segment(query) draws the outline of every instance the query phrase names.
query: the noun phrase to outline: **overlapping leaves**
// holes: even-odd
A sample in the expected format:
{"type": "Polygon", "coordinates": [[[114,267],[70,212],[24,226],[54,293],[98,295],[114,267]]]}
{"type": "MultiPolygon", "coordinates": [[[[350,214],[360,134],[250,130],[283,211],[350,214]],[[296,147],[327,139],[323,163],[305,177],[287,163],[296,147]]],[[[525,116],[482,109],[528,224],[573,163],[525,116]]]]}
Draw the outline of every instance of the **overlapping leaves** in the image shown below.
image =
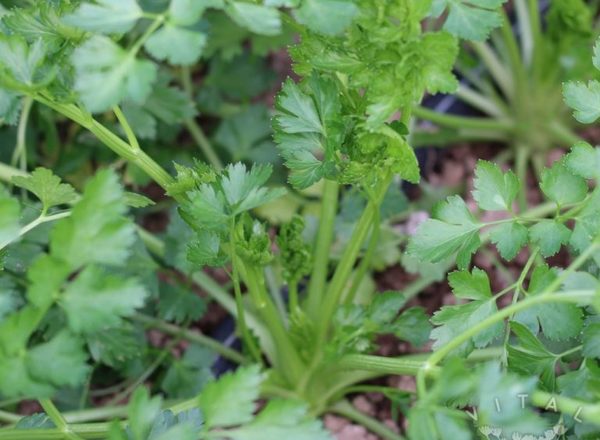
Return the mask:
{"type": "MultiPolygon", "coordinates": [[[[82,197],[75,205],[70,216],[58,222],[51,234],[49,253],[40,255],[28,271],[27,304],[0,324],[0,356],[1,386],[3,394],[9,396],[48,396],[58,387],[79,385],[86,379],[89,369],[87,362],[88,354],[84,347],[84,336],[122,326],[124,319],[144,304],[147,292],[137,280],[109,274],[105,268],[108,264],[117,267],[125,263],[135,236],[135,230],[131,222],[124,216],[126,209],[123,192],[113,171],[101,171],[87,185],[82,197]],[[39,343],[29,347],[29,341],[38,330],[38,326],[46,314],[53,308],[61,315],[67,324],[62,332],[46,334],[39,343]]],[[[31,177],[18,180],[19,184],[36,194],[47,209],[56,204],[63,204],[74,201],[74,193],[71,187],[64,184],[48,170],[38,169],[31,177]]]]}

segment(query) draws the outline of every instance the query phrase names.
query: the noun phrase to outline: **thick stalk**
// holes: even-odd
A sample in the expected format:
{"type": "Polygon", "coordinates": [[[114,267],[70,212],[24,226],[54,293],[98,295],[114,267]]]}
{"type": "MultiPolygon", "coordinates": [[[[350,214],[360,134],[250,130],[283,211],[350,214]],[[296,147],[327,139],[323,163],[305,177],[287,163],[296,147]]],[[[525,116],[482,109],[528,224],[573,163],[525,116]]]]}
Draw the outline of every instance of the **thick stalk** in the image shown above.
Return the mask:
{"type": "Polygon", "coordinates": [[[600,404],[595,404],[581,401],[571,398],[548,393],[543,391],[535,391],[531,397],[531,402],[538,407],[549,410],[557,410],[562,413],[571,415],[578,422],[586,422],[591,423],[597,426],[600,425],[600,404]]]}
{"type": "Polygon", "coordinates": [[[485,96],[463,84],[460,84],[456,94],[458,98],[479,110],[491,116],[501,118],[506,116],[499,107],[491,100],[485,96]]]}
{"type": "Polygon", "coordinates": [[[314,247],[314,255],[313,268],[308,288],[307,311],[310,317],[317,318],[325,292],[325,288],[328,272],[329,260],[334,233],[335,219],[337,212],[339,192],[339,185],[336,181],[325,180],[324,185],[321,207],[319,227],[314,247]]]}
{"type": "Polygon", "coordinates": [[[548,125],[548,129],[556,139],[561,142],[566,146],[571,146],[579,142],[586,141],[570,129],[558,121],[553,121],[548,125]]]}
{"type": "Polygon", "coordinates": [[[393,431],[388,427],[377,420],[359,411],[346,400],[342,400],[333,405],[330,409],[331,411],[358,423],[366,428],[374,434],[385,440],[404,440],[404,437],[393,431]]]}
{"type": "Polygon", "coordinates": [[[527,99],[524,92],[525,92],[527,85],[527,75],[519,51],[518,44],[513,31],[511,23],[505,11],[502,11],[503,20],[503,24],[501,28],[502,37],[508,51],[508,55],[515,83],[515,89],[513,99],[527,99]]]}
{"type": "MultiPolygon", "coordinates": [[[[339,370],[358,370],[374,372],[380,374],[387,374],[416,376],[423,367],[426,360],[423,355],[410,355],[392,358],[388,357],[357,354],[343,356],[337,363],[336,366],[339,370]]],[[[428,374],[434,374],[438,369],[432,368],[428,374]]]]}
{"type": "Polygon", "coordinates": [[[502,132],[513,132],[515,127],[512,122],[507,120],[488,118],[456,116],[445,114],[430,110],[423,107],[415,107],[414,114],[419,118],[433,122],[443,127],[458,129],[471,129],[488,130],[502,132]]]}
{"type": "Polygon", "coordinates": [[[269,297],[264,284],[264,278],[261,278],[263,271],[254,266],[250,265],[245,265],[246,283],[250,291],[253,298],[258,298],[260,302],[254,304],[267,327],[268,328],[277,348],[276,355],[274,362],[276,369],[294,385],[305,370],[304,365],[297,352],[294,345],[288,335],[288,331],[285,327],[278,312],[276,307],[269,297]]]}
{"type": "Polygon", "coordinates": [[[348,279],[352,272],[354,265],[369,231],[369,229],[392,179],[392,176],[386,176],[380,184],[375,196],[367,205],[354,229],[349,242],[344,251],[327,291],[327,295],[323,300],[317,323],[317,345],[320,349],[324,343],[329,329],[332,317],[339,303],[344,291],[348,279]]]}
{"type": "Polygon", "coordinates": [[[493,50],[487,43],[473,42],[472,46],[475,50],[480,58],[486,66],[489,72],[506,97],[511,98],[514,92],[512,78],[509,72],[493,50]]]}
{"type": "Polygon", "coordinates": [[[234,289],[236,312],[237,327],[240,335],[253,359],[258,363],[262,363],[262,357],[260,351],[256,345],[255,341],[252,336],[247,327],[245,319],[243,299],[241,291],[239,272],[235,251],[235,224],[233,219],[230,224],[230,257],[232,269],[232,278],[234,289]]]}
{"type": "Polygon", "coordinates": [[[352,304],[354,301],[359,288],[362,281],[369,269],[379,242],[380,232],[380,217],[378,211],[373,218],[371,231],[371,235],[367,249],[359,265],[352,278],[352,284],[344,300],[345,304],[352,304]]]}
{"type": "Polygon", "coordinates": [[[520,33],[521,53],[526,65],[530,68],[532,63],[534,48],[534,44],[531,25],[530,22],[530,18],[527,6],[523,0],[515,0],[514,3],[517,19],[517,23],[520,33]]]}

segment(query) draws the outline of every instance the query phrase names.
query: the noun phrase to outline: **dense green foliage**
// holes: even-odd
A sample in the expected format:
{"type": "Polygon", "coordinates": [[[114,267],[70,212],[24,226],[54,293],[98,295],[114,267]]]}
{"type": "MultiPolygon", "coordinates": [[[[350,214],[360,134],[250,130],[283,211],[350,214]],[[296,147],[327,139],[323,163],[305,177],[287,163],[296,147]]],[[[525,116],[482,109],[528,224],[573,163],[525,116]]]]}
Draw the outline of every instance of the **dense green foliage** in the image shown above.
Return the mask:
{"type": "MultiPolygon", "coordinates": [[[[332,411],[357,421],[385,439],[404,438],[378,421],[357,412],[345,399],[356,391],[372,389],[360,383],[389,373],[416,376],[415,394],[378,386],[408,420],[406,435],[419,440],[566,435],[570,438],[596,438],[600,435],[599,380],[600,244],[600,150],[580,141],[550,167],[538,166],[538,188],[546,203],[528,207],[523,157],[516,159],[517,174],[483,159],[476,165],[473,195],[477,213],[458,194],[441,201],[407,244],[404,262],[426,275],[403,291],[377,292],[369,275],[388,239],[390,220],[405,209],[406,199],[398,189],[400,181],[419,183],[421,174],[413,145],[418,136],[413,116],[432,115],[418,106],[426,94],[465,94],[453,71],[464,69],[459,54],[464,44],[476,49],[505,98],[528,100],[528,83],[542,83],[560,97],[560,80],[593,78],[588,83],[566,82],[563,99],[580,123],[592,123],[600,116],[596,75],[588,61],[547,74],[558,56],[579,55],[592,41],[592,8],[580,1],[553,3],[544,32],[536,1],[514,1],[535,50],[519,54],[501,0],[267,0],[260,2],[229,0],[24,1],[0,9],[0,115],[4,136],[16,141],[0,171],[6,186],[0,186],[0,394],[8,407],[24,399],[37,399],[44,413],[26,417],[3,412],[0,439],[266,439],[317,440],[331,438],[317,417],[332,411]],[[294,39],[289,51],[298,80],[286,79],[275,100],[271,143],[268,112],[263,105],[247,103],[271,88],[262,56],[294,39]],[[241,352],[189,328],[207,310],[206,300],[193,292],[197,286],[235,317],[241,352]],[[504,262],[523,254],[527,261],[507,287],[495,293],[488,273],[471,265],[472,257],[490,241],[504,262]],[[434,273],[446,274],[457,304],[444,306],[430,315],[409,301],[435,278],[434,273]],[[395,358],[372,356],[383,334],[392,334],[418,351],[432,341],[432,351],[395,358]],[[483,40],[499,31],[515,77],[496,75],[506,69],[483,40]],[[169,211],[168,230],[158,237],[141,226],[151,213],[169,211]],[[215,381],[211,367],[217,354],[241,365],[215,381]],[[197,118],[198,110],[219,120],[210,141],[197,118]],[[220,285],[204,270],[210,266],[229,276],[230,284],[220,285]],[[144,330],[153,328],[172,337],[158,343],[144,330]],[[189,152],[190,136],[201,151],[202,161],[189,152]],[[107,147],[120,158],[115,162],[95,146],[107,147]],[[107,395],[106,406],[85,410],[107,395]],[[552,259],[567,248],[572,258],[552,259]],[[196,75],[202,75],[202,88],[196,91],[196,75]],[[284,164],[275,160],[275,144],[284,164]]],[[[433,120],[493,131],[503,123],[434,115],[433,120]]],[[[553,118],[542,127],[559,127],[540,143],[578,139],[553,118]]],[[[505,138],[518,144],[541,128],[528,124],[523,135],[505,138]]],[[[502,102],[471,94],[471,100],[500,106],[502,102]]],[[[600,43],[596,44],[592,64],[600,71],[600,43]]]]}

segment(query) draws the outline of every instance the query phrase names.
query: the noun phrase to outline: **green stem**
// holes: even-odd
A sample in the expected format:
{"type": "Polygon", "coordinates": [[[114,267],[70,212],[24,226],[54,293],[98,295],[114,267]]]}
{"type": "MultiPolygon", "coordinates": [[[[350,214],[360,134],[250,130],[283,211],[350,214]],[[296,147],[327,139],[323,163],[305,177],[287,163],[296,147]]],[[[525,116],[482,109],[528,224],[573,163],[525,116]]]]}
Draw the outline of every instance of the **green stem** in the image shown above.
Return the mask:
{"type": "Polygon", "coordinates": [[[468,117],[450,115],[441,113],[421,107],[415,107],[414,112],[415,116],[435,123],[444,127],[459,129],[474,129],[489,130],[503,132],[510,132],[514,130],[514,126],[513,123],[507,120],[490,118],[468,117]]]}
{"type": "Polygon", "coordinates": [[[1,243],[0,244],[0,250],[19,238],[25,235],[32,230],[40,225],[45,223],[59,220],[67,217],[71,215],[71,211],[68,211],[50,215],[41,214],[39,217],[23,227],[21,229],[18,234],[18,236],[1,243]]]}
{"type": "Polygon", "coordinates": [[[72,431],[63,416],[50,399],[38,399],[39,402],[45,412],[55,425],[57,429],[63,432],[66,439],[71,440],[83,440],[79,436],[72,431]]]}
{"type": "Polygon", "coordinates": [[[529,149],[525,146],[519,143],[516,147],[516,156],[515,160],[516,174],[519,179],[521,183],[521,189],[518,194],[518,198],[519,208],[520,212],[525,212],[528,206],[527,199],[527,193],[526,189],[528,188],[527,181],[527,170],[529,155],[529,149]]]}
{"type": "MultiPolygon", "coordinates": [[[[528,259],[516,283],[515,289],[511,303],[514,306],[518,301],[520,296],[523,291],[523,284],[536,259],[538,255],[539,250],[537,247],[531,254],[528,259]]],[[[507,349],[510,337],[511,329],[511,321],[514,315],[510,315],[507,323],[506,324],[503,346],[504,355],[502,360],[504,365],[508,365],[508,351],[507,349]]]]}
{"type": "Polygon", "coordinates": [[[522,62],[522,58],[519,52],[518,44],[513,31],[511,23],[505,11],[502,9],[503,24],[501,28],[502,36],[507,49],[515,83],[515,89],[513,98],[517,100],[528,99],[523,97],[527,86],[527,74],[524,66],[522,62]]]}
{"type": "Polygon", "coordinates": [[[33,102],[32,97],[23,97],[23,103],[17,131],[17,136],[16,145],[12,157],[11,163],[14,167],[18,162],[22,171],[25,172],[27,167],[26,137],[26,131],[33,102]]]}
{"type": "Polygon", "coordinates": [[[501,118],[505,116],[499,107],[491,100],[485,96],[469,87],[461,83],[456,93],[457,97],[466,103],[491,116],[501,118]]]}
{"type": "Polygon", "coordinates": [[[71,440],[80,439],[89,440],[100,440],[106,439],[108,433],[111,425],[110,423],[95,423],[91,424],[70,425],[71,433],[77,437],[69,437],[68,434],[56,428],[44,429],[26,429],[18,430],[12,429],[0,430],[0,440],[71,440]]]}
{"type": "Polygon", "coordinates": [[[13,177],[18,176],[26,177],[30,174],[14,167],[7,165],[3,163],[0,163],[0,180],[6,182],[10,183],[13,177]]]}
{"type": "Polygon", "coordinates": [[[308,288],[307,311],[309,315],[314,318],[318,316],[325,292],[325,288],[329,265],[329,260],[334,233],[335,222],[335,218],[337,214],[339,191],[339,185],[336,181],[325,180],[322,197],[319,227],[315,241],[313,267],[308,288]]]}
{"type": "Polygon", "coordinates": [[[135,42],[130,51],[131,56],[135,57],[139,51],[154,32],[164,23],[165,19],[165,15],[159,14],[155,16],[154,20],[147,28],[140,38],[135,42]]]}
{"type": "Polygon", "coordinates": [[[543,37],[542,28],[542,21],[540,11],[539,0],[527,0],[529,23],[533,40],[533,44],[532,63],[534,72],[537,73],[540,69],[545,67],[541,62],[540,56],[542,55],[542,41],[543,37]]]}
{"type": "Polygon", "coordinates": [[[173,178],[158,164],[142,150],[136,149],[108,129],[97,121],[90,115],[85,113],[75,105],[57,103],[41,95],[36,95],[34,99],[62,114],[87,129],[93,134],[110,149],[118,155],[138,166],[166,191],[172,182],[173,184],[173,178]]]}
{"type": "MultiPolygon", "coordinates": [[[[416,376],[423,367],[426,361],[423,355],[408,355],[394,358],[378,356],[357,354],[343,356],[337,363],[336,368],[342,371],[353,370],[357,370],[374,372],[380,374],[387,374],[416,376]]],[[[428,374],[434,374],[437,370],[433,367],[428,374]]]]}
{"type": "Polygon", "coordinates": [[[122,127],[128,140],[131,147],[137,150],[141,150],[140,145],[134,132],[131,126],[127,120],[126,117],[122,111],[118,106],[114,106],[113,111],[122,127]]]}
{"type": "Polygon", "coordinates": [[[553,134],[554,138],[567,146],[571,146],[579,142],[585,141],[584,139],[575,133],[569,128],[564,125],[558,121],[553,121],[548,126],[548,130],[553,134]]]}
{"type": "Polygon", "coordinates": [[[262,356],[254,340],[247,327],[244,312],[244,308],[243,299],[241,291],[239,272],[235,252],[235,223],[233,218],[230,224],[230,257],[232,268],[232,279],[233,283],[236,308],[236,314],[238,330],[240,335],[253,359],[257,362],[262,364],[262,356]]]}
{"type": "Polygon", "coordinates": [[[472,45],[480,58],[486,66],[490,74],[502,91],[506,97],[511,98],[514,92],[511,75],[504,65],[497,56],[497,55],[487,43],[472,42],[472,45]]]}
{"type": "Polygon", "coordinates": [[[385,440],[404,440],[404,437],[392,430],[377,420],[359,411],[355,408],[346,400],[342,400],[331,406],[330,410],[353,421],[358,423],[366,428],[374,434],[385,440]]]}
{"type": "Polygon", "coordinates": [[[215,169],[219,170],[223,169],[223,163],[215,151],[211,143],[197,122],[193,119],[187,119],[185,122],[186,128],[208,161],[215,169]]]}
{"type": "MultiPolygon", "coordinates": [[[[212,145],[201,128],[197,123],[194,118],[188,118],[185,122],[188,131],[209,162],[215,169],[220,170],[223,168],[223,164],[212,145]]],[[[181,72],[181,82],[184,90],[190,100],[194,102],[193,84],[191,74],[189,67],[182,67],[181,72]]]]}
{"type": "Polygon", "coordinates": [[[589,290],[578,290],[576,291],[568,291],[553,295],[551,291],[529,297],[506,308],[500,310],[484,320],[469,328],[442,347],[438,351],[433,353],[424,366],[424,370],[428,370],[435,366],[449,354],[471,338],[479,333],[483,330],[519,312],[527,309],[533,306],[548,303],[566,303],[579,304],[593,298],[596,292],[589,290]]]}
{"type": "Polygon", "coordinates": [[[545,409],[553,410],[554,408],[563,413],[573,416],[577,422],[586,422],[591,423],[597,426],[600,425],[600,405],[581,401],[564,396],[560,396],[542,391],[535,391],[531,397],[531,401],[536,406],[545,409]]]}
{"type": "Polygon", "coordinates": [[[196,331],[184,328],[171,324],[160,319],[141,314],[136,314],[132,318],[149,328],[153,328],[174,336],[180,336],[188,341],[193,342],[206,347],[226,358],[237,363],[243,364],[246,360],[242,354],[226,346],[215,340],[196,331]]]}
{"type": "Polygon", "coordinates": [[[522,57],[528,67],[531,67],[532,59],[533,58],[534,44],[531,25],[530,22],[530,17],[524,0],[514,0],[514,6],[517,17],[517,24],[519,28],[520,34],[521,49],[522,57]]]}
{"type": "Polygon", "coordinates": [[[359,288],[363,279],[367,273],[371,265],[371,263],[378,245],[380,236],[380,219],[379,212],[376,212],[373,218],[371,232],[371,237],[366,252],[352,278],[352,284],[344,301],[347,304],[352,304],[354,301],[359,288]]]}

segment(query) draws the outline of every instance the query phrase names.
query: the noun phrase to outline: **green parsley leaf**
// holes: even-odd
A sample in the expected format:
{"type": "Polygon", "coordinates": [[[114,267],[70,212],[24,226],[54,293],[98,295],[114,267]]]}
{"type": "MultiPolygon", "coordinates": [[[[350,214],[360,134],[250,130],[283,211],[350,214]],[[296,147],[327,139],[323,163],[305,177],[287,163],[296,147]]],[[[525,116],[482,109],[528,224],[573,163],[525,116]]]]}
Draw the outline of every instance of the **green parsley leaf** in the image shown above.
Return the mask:
{"type": "Polygon", "coordinates": [[[30,303],[38,307],[43,308],[48,307],[58,296],[64,282],[68,277],[71,271],[67,264],[61,260],[52,256],[43,253],[39,258],[36,259],[30,267],[27,276],[30,283],[27,293],[27,298],[30,303]]]}
{"type": "Polygon", "coordinates": [[[480,208],[489,211],[511,211],[514,202],[520,190],[521,186],[518,177],[511,171],[503,173],[497,165],[487,161],[480,160],[477,165],[474,184],[475,188],[473,195],[480,208]]]}
{"type": "Polygon", "coordinates": [[[29,90],[33,88],[36,83],[42,83],[47,80],[41,76],[44,69],[41,68],[46,57],[46,49],[43,40],[39,39],[30,45],[21,37],[17,35],[7,36],[0,35],[0,73],[2,73],[2,84],[7,86],[12,89],[22,89],[29,90]]]}
{"type": "Polygon", "coordinates": [[[118,182],[116,174],[111,171],[105,170],[97,173],[95,177],[86,185],[82,199],[74,206],[71,216],[57,223],[51,234],[50,246],[52,255],[57,257],[69,263],[70,267],[74,270],[90,263],[95,263],[111,265],[120,265],[126,260],[129,254],[129,250],[135,239],[135,230],[132,222],[123,216],[126,211],[122,189],[118,182]]]}
{"type": "Polygon", "coordinates": [[[36,195],[41,202],[45,211],[52,207],[73,202],[77,197],[75,190],[71,185],[65,183],[61,183],[61,179],[57,176],[53,174],[51,170],[44,168],[37,168],[28,177],[18,176],[13,177],[13,183],[18,186],[26,189],[36,195]]]}
{"type": "Polygon", "coordinates": [[[259,386],[264,378],[258,366],[241,367],[236,372],[224,374],[218,381],[207,384],[199,399],[200,408],[205,417],[207,428],[229,427],[246,423],[252,420],[255,407],[254,401],[259,397],[259,386]]]}
{"type": "Polygon", "coordinates": [[[169,7],[169,13],[171,18],[177,25],[188,26],[195,24],[199,20],[206,9],[209,8],[221,9],[225,7],[225,3],[224,0],[171,0],[169,7]]]}
{"type": "Polygon", "coordinates": [[[141,358],[145,349],[145,335],[141,328],[137,328],[131,325],[121,325],[120,327],[105,329],[84,335],[90,352],[93,359],[106,365],[116,368],[123,366],[126,362],[137,358],[141,358]]]}
{"type": "Polygon", "coordinates": [[[4,357],[4,355],[0,355],[0,386],[2,389],[2,394],[7,397],[13,397],[17,396],[22,397],[38,398],[51,396],[55,389],[49,384],[37,381],[28,374],[26,361],[27,362],[26,356],[12,357],[4,357]]]}
{"type": "Polygon", "coordinates": [[[180,324],[186,322],[192,322],[198,320],[205,313],[207,305],[205,300],[197,294],[189,289],[184,288],[178,285],[163,283],[160,290],[160,297],[158,305],[158,312],[160,317],[165,320],[180,324]]]}
{"type": "Polygon", "coordinates": [[[536,387],[538,381],[537,377],[522,378],[513,374],[502,373],[500,363],[490,363],[483,366],[479,375],[477,389],[475,396],[475,401],[478,407],[478,424],[487,425],[499,429],[503,436],[507,438],[518,438],[513,434],[520,435],[524,433],[542,435],[547,426],[546,422],[538,415],[531,410],[522,406],[521,399],[515,397],[521,395],[530,395],[536,387]],[[502,410],[498,411],[499,406],[502,410]]]}
{"type": "MultiPolygon", "coordinates": [[[[495,300],[491,299],[475,301],[464,304],[452,306],[445,306],[435,313],[430,321],[437,326],[431,332],[431,339],[435,341],[433,348],[437,349],[443,346],[468,329],[497,312],[497,306],[495,300]]],[[[459,347],[457,351],[463,354],[468,354],[474,347],[481,348],[485,347],[492,343],[495,339],[501,336],[503,331],[503,326],[501,322],[491,326],[475,336],[468,342],[459,347]]]]}
{"type": "Polygon", "coordinates": [[[145,44],[145,47],[152,56],[159,60],[165,60],[174,65],[191,65],[198,61],[206,44],[207,38],[205,34],[177,26],[167,23],[150,37],[145,44]]]}
{"type": "Polygon", "coordinates": [[[91,333],[104,330],[111,327],[118,327],[122,322],[122,317],[130,316],[139,308],[143,306],[147,293],[135,280],[129,280],[110,275],[101,269],[88,265],[66,289],[60,300],[60,304],[66,312],[70,328],[79,333],[91,333]]]}
{"type": "Polygon", "coordinates": [[[21,211],[19,202],[16,199],[12,198],[4,188],[0,186],[0,248],[2,248],[13,240],[19,236],[20,226],[20,215],[21,211]]]}
{"type": "Polygon", "coordinates": [[[585,198],[588,192],[588,187],[584,179],[571,173],[563,161],[556,161],[552,167],[543,171],[540,186],[545,195],[560,206],[567,204],[580,202],[585,198]]]}
{"type": "Polygon", "coordinates": [[[83,342],[78,338],[74,336],[67,331],[62,331],[51,340],[46,343],[38,345],[28,351],[27,356],[28,369],[31,375],[38,380],[45,383],[50,383],[57,387],[64,386],[76,386],[82,384],[88,376],[90,369],[86,362],[88,357],[87,353],[83,349],[83,342]]]}
{"type": "Polygon", "coordinates": [[[465,270],[461,271],[456,271],[449,274],[448,280],[454,295],[458,298],[477,300],[485,300],[491,298],[492,294],[490,283],[487,273],[481,269],[474,267],[471,273],[465,270]]]}
{"type": "MultiPolygon", "coordinates": [[[[525,325],[536,335],[539,331],[540,326],[545,336],[549,339],[555,341],[560,341],[569,339],[578,336],[583,327],[583,313],[581,309],[575,305],[571,304],[557,303],[549,303],[535,306],[523,313],[519,313],[515,316],[515,320],[525,325]]],[[[556,279],[556,272],[545,265],[535,267],[532,275],[528,290],[530,295],[535,295],[539,294],[556,279]]]]}
{"type": "Polygon", "coordinates": [[[147,440],[155,420],[157,420],[161,409],[161,399],[159,396],[151,398],[148,391],[145,387],[140,387],[134,392],[128,405],[129,429],[132,435],[132,440],[147,440]]]}
{"type": "Polygon", "coordinates": [[[19,420],[15,426],[18,429],[34,429],[55,428],[55,426],[51,419],[44,413],[38,413],[28,416],[24,417],[19,420]]]}
{"type": "Polygon", "coordinates": [[[490,238],[491,242],[495,244],[500,254],[505,260],[510,261],[515,258],[520,251],[527,243],[529,239],[529,230],[523,225],[516,222],[512,222],[497,226],[491,231],[490,238]]]}
{"type": "Polygon", "coordinates": [[[136,23],[142,16],[143,12],[136,0],[97,0],[93,3],[87,1],[82,3],[73,13],[66,16],[63,19],[66,24],[84,29],[88,31],[108,34],[113,33],[125,33],[131,30],[136,23]]]}
{"type": "Polygon", "coordinates": [[[21,101],[16,93],[4,89],[0,89],[0,126],[6,124],[13,125],[17,124],[21,107],[21,101]]]}
{"type": "Polygon", "coordinates": [[[291,80],[287,80],[277,98],[276,106],[278,113],[274,120],[275,140],[278,144],[282,155],[290,171],[289,182],[300,190],[306,188],[326,177],[332,177],[335,173],[334,150],[340,146],[342,140],[340,130],[336,122],[339,117],[341,107],[335,84],[331,81],[317,77],[312,77],[310,81],[304,83],[307,93],[291,80]],[[318,159],[316,153],[321,153],[324,159],[318,159]]]}
{"type": "Polygon", "coordinates": [[[227,431],[226,437],[235,440],[275,440],[283,438],[290,440],[331,440],[330,433],[324,429],[321,422],[310,417],[306,406],[300,402],[276,399],[268,402],[266,406],[252,422],[239,428],[227,431]]]}
{"type": "Polygon", "coordinates": [[[448,33],[442,32],[428,33],[423,36],[421,48],[423,60],[422,59],[423,77],[426,90],[431,94],[444,93],[452,93],[456,91],[458,87],[458,81],[452,72],[452,69],[458,55],[459,49],[457,39],[448,33]]]}
{"type": "Polygon", "coordinates": [[[271,119],[268,108],[264,105],[260,104],[256,104],[247,107],[234,115],[223,120],[219,126],[215,134],[214,139],[217,144],[224,147],[231,155],[234,161],[251,160],[255,162],[266,162],[272,160],[273,144],[272,140],[271,119]]]}
{"type": "Polygon", "coordinates": [[[233,20],[240,26],[246,28],[255,33],[265,35],[277,35],[281,33],[281,19],[279,11],[276,9],[264,6],[236,1],[232,1],[227,3],[225,10],[229,17],[233,20]]]}
{"type": "Polygon", "coordinates": [[[76,72],[75,89],[79,94],[82,101],[88,110],[93,113],[103,112],[127,99],[139,104],[143,103],[152,91],[152,86],[157,76],[157,67],[150,61],[137,59],[134,52],[124,50],[109,38],[104,36],[95,35],[75,50],[71,58],[76,72]]]}
{"type": "MultiPolygon", "coordinates": [[[[401,313],[399,317],[389,326],[395,336],[402,340],[410,342],[413,346],[420,347],[424,345],[429,339],[432,329],[429,321],[429,317],[426,312],[422,307],[412,307],[401,313]]],[[[387,333],[386,328],[380,333],[387,333]]]]}
{"type": "Polygon", "coordinates": [[[574,145],[569,153],[564,160],[565,165],[572,173],[585,179],[595,179],[600,180],[600,148],[594,148],[586,142],[579,142],[574,145]]]}
{"type": "Polygon", "coordinates": [[[439,17],[446,9],[450,10],[444,24],[444,29],[461,38],[477,41],[484,41],[489,35],[492,30],[502,25],[502,16],[498,10],[507,0],[433,0],[431,11],[431,15],[435,18],[439,17]]]}
{"type": "Polygon", "coordinates": [[[593,358],[600,359],[600,322],[595,322],[586,326],[583,332],[583,352],[584,356],[593,358]]]}
{"type": "Polygon", "coordinates": [[[558,253],[562,245],[568,243],[571,236],[571,230],[563,224],[553,220],[544,220],[531,227],[529,233],[531,242],[540,247],[540,253],[545,257],[551,257],[558,253]]]}
{"type": "Polygon", "coordinates": [[[584,124],[589,124],[595,122],[600,116],[600,82],[591,79],[587,84],[580,82],[568,82],[563,87],[563,94],[566,104],[574,110],[573,116],[578,121],[584,124]]]}
{"type": "Polygon", "coordinates": [[[457,263],[460,269],[466,268],[470,262],[471,256],[480,246],[479,230],[481,226],[475,219],[468,209],[464,201],[458,196],[452,196],[437,206],[434,212],[434,218],[424,222],[414,236],[410,240],[408,248],[409,253],[422,260],[435,263],[439,262],[452,255],[457,254],[457,263]]]}
{"type": "Polygon", "coordinates": [[[168,76],[159,75],[159,79],[153,87],[150,95],[144,105],[144,109],[161,121],[167,124],[172,125],[180,123],[197,115],[196,109],[194,104],[181,89],[169,85],[170,80],[168,76]]]}
{"type": "Polygon", "coordinates": [[[448,16],[444,24],[444,29],[459,37],[470,40],[481,41],[485,40],[493,29],[502,26],[502,16],[498,10],[507,0],[433,0],[431,11],[431,15],[436,18],[440,16],[448,7],[449,11],[448,16]]]}
{"type": "Polygon", "coordinates": [[[353,1],[335,0],[303,0],[300,8],[295,11],[295,15],[298,21],[306,26],[312,31],[327,35],[338,35],[344,31],[352,22],[357,15],[359,10],[353,1]]]}
{"type": "Polygon", "coordinates": [[[168,393],[170,398],[190,398],[198,395],[207,383],[214,379],[211,369],[216,357],[214,353],[206,348],[196,345],[191,345],[186,350],[185,354],[182,359],[173,361],[166,373],[161,383],[161,388],[168,393]]]}
{"type": "Polygon", "coordinates": [[[517,322],[511,322],[511,330],[517,337],[519,342],[518,346],[509,345],[507,348],[509,369],[524,376],[540,376],[543,384],[547,390],[553,391],[555,387],[555,369],[558,358],[543,345],[527,327],[517,322]]]}
{"type": "Polygon", "coordinates": [[[231,208],[231,213],[234,215],[250,210],[267,203],[284,195],[287,191],[283,188],[277,189],[268,189],[263,186],[269,178],[272,172],[272,165],[253,165],[249,172],[243,163],[237,163],[235,164],[230,164],[222,175],[220,185],[226,200],[231,208]]]}

